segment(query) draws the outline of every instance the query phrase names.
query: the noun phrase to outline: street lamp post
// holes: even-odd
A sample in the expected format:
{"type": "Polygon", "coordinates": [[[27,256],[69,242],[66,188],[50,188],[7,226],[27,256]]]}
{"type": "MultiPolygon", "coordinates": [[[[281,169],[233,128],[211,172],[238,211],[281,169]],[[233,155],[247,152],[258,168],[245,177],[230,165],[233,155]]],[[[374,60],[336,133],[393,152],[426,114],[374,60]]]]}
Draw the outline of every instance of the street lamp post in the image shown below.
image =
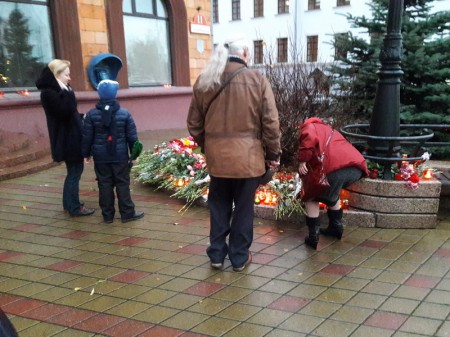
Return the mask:
{"type": "MultiPolygon", "coordinates": [[[[398,137],[400,134],[400,89],[401,79],[403,72],[400,65],[402,56],[402,45],[401,24],[404,4],[404,0],[390,0],[388,12],[387,32],[383,41],[383,46],[379,57],[381,65],[378,75],[379,79],[377,83],[377,88],[373,112],[369,129],[369,134],[377,137],[368,141],[368,155],[376,157],[398,157],[400,148],[397,143],[382,139],[385,137],[398,137]]],[[[392,179],[389,162],[383,162],[381,159],[379,163],[384,165],[384,179],[392,179]]]]}

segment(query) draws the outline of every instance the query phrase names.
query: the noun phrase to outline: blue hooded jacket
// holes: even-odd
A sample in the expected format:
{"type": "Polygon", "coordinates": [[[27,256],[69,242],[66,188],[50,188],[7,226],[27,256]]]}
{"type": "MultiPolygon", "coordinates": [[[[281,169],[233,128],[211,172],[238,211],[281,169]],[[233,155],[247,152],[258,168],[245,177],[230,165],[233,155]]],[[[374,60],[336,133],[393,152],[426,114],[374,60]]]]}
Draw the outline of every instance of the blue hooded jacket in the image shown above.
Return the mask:
{"type": "Polygon", "coordinates": [[[120,107],[119,102],[115,99],[102,99],[96,104],[96,108],[89,111],[86,115],[84,121],[82,143],[82,153],[83,157],[93,157],[94,162],[99,163],[123,163],[129,161],[129,155],[134,144],[138,139],[136,127],[133,119],[129,111],[120,107]]]}

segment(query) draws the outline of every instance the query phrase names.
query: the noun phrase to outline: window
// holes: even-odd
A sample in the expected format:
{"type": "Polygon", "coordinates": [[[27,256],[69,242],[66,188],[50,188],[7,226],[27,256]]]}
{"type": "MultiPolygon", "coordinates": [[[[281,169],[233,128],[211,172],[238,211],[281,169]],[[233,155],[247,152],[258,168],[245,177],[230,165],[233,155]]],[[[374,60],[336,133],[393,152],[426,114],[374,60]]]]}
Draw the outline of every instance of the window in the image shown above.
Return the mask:
{"type": "Polygon", "coordinates": [[[144,86],[159,85],[168,83],[172,83],[171,66],[171,59],[169,35],[169,22],[166,8],[162,0],[123,0],[123,16],[128,74],[129,86],[144,86]]]}
{"type": "Polygon", "coordinates": [[[320,0],[308,0],[308,10],[311,10],[320,9],[320,0]]]}
{"type": "Polygon", "coordinates": [[[260,17],[264,16],[264,0],[254,0],[254,17],[260,17]]]}
{"type": "Polygon", "coordinates": [[[289,13],[289,0],[278,0],[278,14],[280,14],[289,13]]]}
{"type": "Polygon", "coordinates": [[[213,23],[218,23],[219,21],[218,4],[218,0],[213,0],[212,3],[212,9],[213,23]]]}
{"type": "Polygon", "coordinates": [[[54,49],[50,14],[47,0],[34,1],[28,0],[23,0],[19,2],[0,1],[0,90],[5,92],[10,91],[17,91],[18,88],[30,88],[35,89],[35,81],[46,64],[54,58],[54,49]]]}
{"type": "Polygon", "coordinates": [[[277,57],[277,61],[278,63],[287,62],[288,60],[288,53],[287,49],[288,43],[288,39],[286,38],[281,38],[277,39],[277,52],[278,50],[277,57]]]}
{"type": "Polygon", "coordinates": [[[308,36],[307,39],[307,62],[315,62],[317,61],[318,53],[318,36],[308,36]]]}
{"type": "Polygon", "coordinates": [[[263,62],[263,40],[256,40],[253,42],[254,46],[254,64],[262,64],[263,62]]]}
{"type": "Polygon", "coordinates": [[[240,20],[240,0],[232,0],[232,20],[240,20]]]}
{"type": "Polygon", "coordinates": [[[338,60],[343,58],[347,58],[347,50],[346,45],[349,37],[349,33],[338,33],[336,34],[335,35],[335,43],[334,41],[335,49],[335,60],[338,60]]]}
{"type": "Polygon", "coordinates": [[[350,5],[350,0],[337,0],[337,6],[345,6],[350,5]]]}

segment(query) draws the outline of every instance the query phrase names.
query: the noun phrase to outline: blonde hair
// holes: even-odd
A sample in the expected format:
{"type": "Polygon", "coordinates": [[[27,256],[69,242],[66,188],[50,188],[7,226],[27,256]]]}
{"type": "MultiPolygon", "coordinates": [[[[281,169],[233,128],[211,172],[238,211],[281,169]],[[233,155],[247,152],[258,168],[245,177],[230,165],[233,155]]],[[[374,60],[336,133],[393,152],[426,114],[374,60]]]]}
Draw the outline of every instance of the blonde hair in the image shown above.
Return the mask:
{"type": "Polygon", "coordinates": [[[50,69],[54,75],[55,76],[56,76],[65,70],[70,67],[70,61],[57,59],[55,59],[48,63],[49,70],[50,69]]]}
{"type": "Polygon", "coordinates": [[[216,46],[208,64],[201,73],[198,82],[198,90],[204,92],[209,90],[221,83],[221,78],[228,60],[228,56],[235,56],[241,58],[243,57],[244,52],[249,50],[249,42],[244,36],[238,35],[239,36],[230,37],[222,44],[216,46]]]}

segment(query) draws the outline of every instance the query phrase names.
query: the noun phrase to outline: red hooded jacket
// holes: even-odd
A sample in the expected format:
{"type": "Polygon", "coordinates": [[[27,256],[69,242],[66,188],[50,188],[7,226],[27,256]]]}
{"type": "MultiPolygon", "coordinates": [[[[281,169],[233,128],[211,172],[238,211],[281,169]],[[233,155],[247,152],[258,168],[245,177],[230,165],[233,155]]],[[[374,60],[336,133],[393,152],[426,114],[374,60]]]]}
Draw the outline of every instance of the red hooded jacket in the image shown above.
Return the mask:
{"type": "MultiPolygon", "coordinates": [[[[324,166],[326,175],[337,170],[348,167],[356,167],[362,170],[365,176],[369,175],[365,159],[359,151],[335,129],[325,153],[324,166]]],[[[333,129],[318,118],[309,118],[301,125],[300,134],[300,140],[298,156],[299,161],[309,163],[312,167],[316,166],[318,162],[317,157],[324,149],[327,141],[333,129]]]]}

